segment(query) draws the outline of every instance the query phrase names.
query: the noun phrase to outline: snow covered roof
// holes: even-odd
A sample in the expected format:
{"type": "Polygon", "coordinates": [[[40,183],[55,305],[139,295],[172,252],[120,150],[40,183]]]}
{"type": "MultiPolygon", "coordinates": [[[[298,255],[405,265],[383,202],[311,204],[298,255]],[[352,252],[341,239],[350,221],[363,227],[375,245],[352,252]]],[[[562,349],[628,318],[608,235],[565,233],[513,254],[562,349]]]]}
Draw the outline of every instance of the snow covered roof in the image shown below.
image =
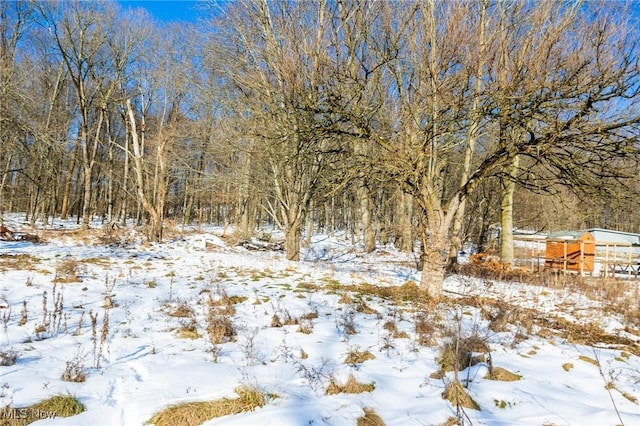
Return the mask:
{"type": "Polygon", "coordinates": [[[640,234],[634,233],[624,232],[615,230],[611,230],[599,228],[593,228],[587,231],[592,234],[596,241],[607,242],[616,242],[623,243],[640,244],[640,234]]]}
{"type": "MultiPolygon", "coordinates": [[[[580,231],[559,231],[549,234],[548,239],[556,239],[573,240],[577,240],[584,239],[585,234],[590,234],[589,231],[582,230],[580,231]]],[[[591,239],[590,237],[585,239],[591,239]]]]}

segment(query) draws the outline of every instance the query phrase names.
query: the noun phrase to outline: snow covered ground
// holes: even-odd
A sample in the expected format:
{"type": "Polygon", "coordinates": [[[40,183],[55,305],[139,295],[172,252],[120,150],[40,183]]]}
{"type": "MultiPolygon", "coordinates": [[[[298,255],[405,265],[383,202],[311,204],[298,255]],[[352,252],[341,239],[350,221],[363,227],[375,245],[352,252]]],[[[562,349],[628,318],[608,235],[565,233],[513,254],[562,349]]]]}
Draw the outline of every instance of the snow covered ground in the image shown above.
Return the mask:
{"type": "MultiPolygon", "coordinates": [[[[56,394],[74,394],[87,409],[75,417],[44,419],[34,425],[141,425],[168,406],[185,402],[237,397],[233,390],[242,385],[255,387],[271,395],[266,405],[253,411],[209,420],[206,425],[353,425],[370,408],[388,425],[439,425],[456,416],[456,408],[441,396],[455,373],[437,374],[440,369],[438,358],[449,331],[458,329],[460,336],[479,335],[491,349],[492,364],[521,376],[520,381],[487,380],[488,363],[482,361],[458,373],[481,410],[464,409],[465,420],[476,425],[640,425],[640,362],[637,329],[628,326],[621,314],[603,309],[603,302],[569,289],[451,277],[445,282],[446,300],[435,307],[363,290],[372,286],[399,287],[410,281],[420,282],[413,257],[385,247],[367,256],[338,237],[316,236],[299,263],[287,262],[281,252],[251,251],[228,244],[217,229],[190,231],[169,236],[163,244],[144,244],[133,233],[129,243],[108,245],[98,242],[102,230],[89,234],[64,232],[73,226],[54,222],[55,231],[21,229],[44,236],[44,243],[0,242],[0,317],[3,321],[0,352],[17,351],[16,364],[0,367],[0,403],[20,408],[56,394]],[[562,318],[578,327],[595,323],[627,344],[615,341],[584,343],[540,326],[540,317],[562,318]],[[227,342],[214,344],[208,332],[211,308],[223,297],[233,301],[233,312],[227,312],[236,335],[227,342]],[[495,329],[486,315],[499,301],[518,308],[519,322],[495,329]],[[351,374],[360,383],[375,384],[372,392],[328,394],[330,382],[345,383],[351,374]],[[415,326],[421,314],[434,322],[433,343],[424,345],[415,326]],[[67,366],[79,366],[87,378],[81,382],[61,380],[67,366]],[[374,359],[346,364],[348,354],[369,352],[374,359]],[[538,321],[528,325],[521,316],[534,310],[538,321]]],[[[4,222],[20,230],[17,216],[4,222]]]]}

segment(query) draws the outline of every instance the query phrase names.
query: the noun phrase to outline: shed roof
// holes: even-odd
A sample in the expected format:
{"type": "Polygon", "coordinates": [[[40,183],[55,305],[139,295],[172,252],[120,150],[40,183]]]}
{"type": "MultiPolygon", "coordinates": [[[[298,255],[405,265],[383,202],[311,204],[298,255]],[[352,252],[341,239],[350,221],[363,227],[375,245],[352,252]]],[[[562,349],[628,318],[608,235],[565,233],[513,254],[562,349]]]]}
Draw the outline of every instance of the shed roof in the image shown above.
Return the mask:
{"type": "Polygon", "coordinates": [[[589,231],[582,230],[580,231],[559,231],[549,234],[548,239],[555,239],[574,240],[587,239],[593,238],[589,231]]]}
{"type": "Polygon", "coordinates": [[[588,230],[594,237],[596,241],[609,242],[620,242],[636,244],[640,244],[640,234],[619,231],[599,228],[592,228],[588,230]]]}

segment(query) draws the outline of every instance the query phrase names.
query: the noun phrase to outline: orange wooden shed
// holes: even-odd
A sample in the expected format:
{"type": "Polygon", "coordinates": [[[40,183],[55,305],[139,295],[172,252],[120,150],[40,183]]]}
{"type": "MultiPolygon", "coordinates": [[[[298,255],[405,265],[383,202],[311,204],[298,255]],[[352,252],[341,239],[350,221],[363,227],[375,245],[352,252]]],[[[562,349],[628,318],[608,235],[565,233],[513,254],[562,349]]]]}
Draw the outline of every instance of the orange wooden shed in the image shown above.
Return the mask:
{"type": "Polygon", "coordinates": [[[546,241],[545,267],[549,269],[578,272],[582,274],[587,273],[591,273],[594,271],[595,255],[595,238],[587,231],[575,231],[573,232],[561,232],[555,233],[549,236],[546,241]]]}

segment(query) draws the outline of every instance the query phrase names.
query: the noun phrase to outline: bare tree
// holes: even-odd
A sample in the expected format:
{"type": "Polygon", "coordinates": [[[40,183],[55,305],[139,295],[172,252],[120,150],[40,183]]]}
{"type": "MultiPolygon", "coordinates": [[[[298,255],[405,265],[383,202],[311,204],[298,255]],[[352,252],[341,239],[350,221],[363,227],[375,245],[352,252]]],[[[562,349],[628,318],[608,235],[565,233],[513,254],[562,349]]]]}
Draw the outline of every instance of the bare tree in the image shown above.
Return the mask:
{"type": "Polygon", "coordinates": [[[40,14],[53,39],[56,51],[60,55],[75,88],[76,98],[79,115],[79,124],[78,137],[82,162],[83,174],[82,228],[88,228],[90,219],[92,196],[92,175],[102,140],[102,135],[106,108],[114,88],[111,78],[114,71],[106,50],[109,30],[115,19],[115,9],[96,3],[89,3],[78,1],[66,2],[68,3],[43,2],[38,4],[40,14]]]}
{"type": "Polygon", "coordinates": [[[151,241],[162,241],[166,199],[173,176],[172,171],[176,146],[184,139],[183,132],[187,121],[184,108],[189,84],[186,51],[181,33],[181,27],[177,25],[170,28],[163,36],[153,39],[151,46],[147,46],[146,56],[139,60],[137,70],[132,76],[134,85],[129,93],[140,101],[133,104],[133,96],[125,100],[126,118],[129,129],[137,197],[149,218],[148,237],[151,241]]]}
{"type": "Polygon", "coordinates": [[[636,41],[627,23],[620,21],[606,3],[592,3],[586,8],[579,2],[562,5],[551,1],[533,4],[499,4],[501,41],[496,59],[495,90],[492,95],[495,100],[495,117],[498,122],[498,152],[506,154],[511,160],[500,174],[502,183],[501,244],[501,260],[507,263],[513,262],[512,220],[513,196],[516,184],[543,192],[553,193],[560,184],[593,196],[609,196],[617,185],[626,185],[635,175],[638,154],[635,142],[640,114],[637,103],[639,70],[634,59],[636,41]],[[526,171],[519,167],[519,161],[526,161],[526,171]]]}
{"type": "MultiPolygon", "coordinates": [[[[381,92],[393,94],[387,101],[385,115],[393,117],[393,126],[385,129],[366,123],[361,130],[391,154],[385,159],[389,174],[413,195],[418,210],[419,232],[423,252],[421,285],[434,297],[439,297],[450,245],[455,214],[459,207],[482,182],[495,176],[527,185],[536,169],[546,170],[547,184],[565,183],[583,188],[596,186],[605,177],[629,178],[634,172],[633,163],[637,155],[636,146],[638,69],[632,59],[633,45],[627,34],[620,38],[602,6],[584,9],[554,2],[519,3],[509,8],[509,20],[504,29],[502,49],[509,54],[500,54],[500,44],[484,45],[486,69],[482,77],[485,88],[476,86],[478,69],[466,74],[464,53],[478,48],[473,28],[483,28],[484,13],[476,13],[473,6],[486,7],[486,3],[466,3],[426,1],[388,16],[393,33],[381,31],[377,36],[386,41],[375,44],[379,58],[394,57],[388,53],[397,48],[397,57],[387,63],[392,79],[381,79],[387,85],[381,92]],[[455,158],[462,152],[475,158],[463,167],[456,167],[455,158]],[[523,174],[517,166],[518,158],[528,158],[535,163],[523,174]],[[476,144],[469,134],[484,134],[483,144],[476,144]],[[405,32],[398,38],[404,22],[408,22],[405,32]],[[482,103],[474,103],[480,94],[482,103]],[[453,179],[458,185],[448,184],[453,179]]],[[[500,34],[500,20],[493,19],[494,29],[500,34]]],[[[501,9],[487,10],[495,16],[501,9]]],[[[539,173],[538,185],[545,181],[539,173]]]]}
{"type": "Polygon", "coordinates": [[[16,153],[13,147],[18,147],[18,141],[25,132],[25,126],[20,125],[18,118],[21,114],[15,109],[24,103],[19,100],[23,99],[20,74],[16,56],[19,51],[19,43],[23,39],[31,20],[32,10],[27,2],[0,0],[0,145],[2,149],[0,156],[0,223],[5,207],[5,189],[11,176],[20,170],[13,164],[18,164],[16,160],[16,153]]]}
{"type": "Polygon", "coordinates": [[[271,185],[269,193],[265,194],[266,210],[285,233],[287,259],[299,261],[302,226],[323,167],[329,155],[334,151],[331,130],[334,118],[325,110],[322,72],[328,47],[323,34],[329,21],[324,2],[283,2],[275,3],[259,0],[235,4],[225,18],[234,27],[231,32],[223,35],[229,61],[228,72],[231,80],[237,90],[234,107],[249,138],[255,138],[260,157],[253,164],[264,167],[271,185]]]}

